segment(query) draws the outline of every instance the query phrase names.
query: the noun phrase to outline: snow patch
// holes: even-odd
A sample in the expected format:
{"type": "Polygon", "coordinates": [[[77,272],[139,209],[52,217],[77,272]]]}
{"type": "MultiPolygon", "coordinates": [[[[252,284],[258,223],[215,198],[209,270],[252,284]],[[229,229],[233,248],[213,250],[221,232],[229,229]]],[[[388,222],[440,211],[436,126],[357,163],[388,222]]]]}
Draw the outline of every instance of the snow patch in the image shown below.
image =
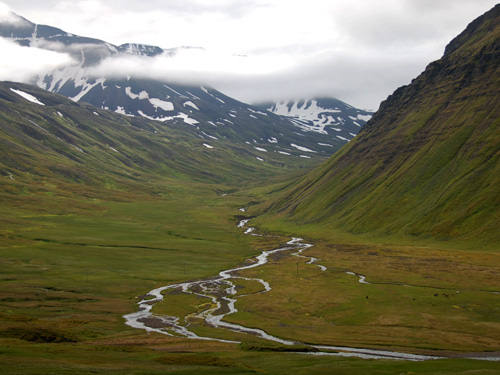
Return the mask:
{"type": "Polygon", "coordinates": [[[205,87],[202,86],[200,87],[203,92],[204,92],[208,95],[220,102],[224,104],[226,103],[221,99],[209,92],[205,87]]]}
{"type": "Polygon", "coordinates": [[[372,115],[366,115],[358,114],[357,117],[360,120],[367,121],[371,119],[372,117],[372,115]]]}
{"type": "Polygon", "coordinates": [[[45,104],[40,101],[34,96],[25,92],[16,89],[10,88],[11,91],[17,94],[27,100],[33,103],[43,106],[45,106],[45,104]]]}
{"type": "Polygon", "coordinates": [[[178,95],[182,97],[184,97],[186,96],[182,94],[177,91],[169,86],[165,84],[164,83],[164,87],[168,89],[178,95]]]}
{"type": "Polygon", "coordinates": [[[165,111],[172,111],[174,110],[174,106],[173,103],[161,100],[161,99],[156,98],[152,98],[148,101],[156,108],[160,108],[164,110],[165,111]]]}
{"type": "MultiPolygon", "coordinates": [[[[89,84],[86,80],[82,86],[83,88],[80,92],[80,93],[70,98],[72,100],[76,102],[78,102],[89,92],[95,87],[100,84],[104,89],[104,87],[105,79],[98,79],[95,83],[91,84],[89,84]]],[[[79,87],[76,80],[75,81],[75,87],[79,87]]]]}
{"type": "Polygon", "coordinates": [[[147,119],[154,121],[158,121],[163,122],[174,119],[176,117],[169,117],[171,116],[163,117],[153,117],[146,114],[141,110],[139,110],[137,111],[139,115],[147,119]]]}
{"type": "Polygon", "coordinates": [[[214,136],[208,134],[203,131],[202,130],[202,134],[209,138],[216,140],[218,140],[218,138],[214,136]]]}
{"type": "Polygon", "coordinates": [[[270,143],[274,144],[278,143],[278,142],[277,138],[274,137],[268,138],[267,142],[268,141],[270,143]]]}
{"type": "Polygon", "coordinates": [[[116,113],[127,116],[132,117],[134,117],[134,115],[126,113],[125,109],[123,108],[125,107],[118,106],[115,111],[116,113]]]}
{"type": "Polygon", "coordinates": [[[268,114],[257,110],[255,110],[251,108],[247,108],[248,110],[249,111],[255,114],[259,114],[261,115],[268,116],[268,114]]]}
{"type": "Polygon", "coordinates": [[[277,103],[267,110],[279,115],[291,117],[292,122],[304,131],[309,131],[326,134],[325,127],[335,123],[335,119],[332,115],[332,113],[342,113],[342,111],[338,109],[332,109],[319,106],[317,100],[311,99],[313,100],[297,101],[290,106],[289,105],[290,103],[285,101],[277,103]]]}
{"type": "Polygon", "coordinates": [[[208,144],[204,143],[203,142],[203,146],[209,149],[213,149],[214,147],[208,144]]]}
{"type": "Polygon", "coordinates": [[[338,135],[335,136],[340,139],[348,142],[350,140],[346,138],[338,135]]]}
{"type": "Polygon", "coordinates": [[[191,101],[187,101],[183,103],[184,108],[185,107],[188,106],[194,109],[199,111],[200,110],[196,104],[195,104],[191,101]]]}
{"type": "Polygon", "coordinates": [[[175,116],[155,117],[150,116],[146,114],[141,110],[137,110],[138,114],[145,118],[150,119],[148,120],[163,122],[173,120],[177,118],[181,119],[186,123],[190,125],[194,125],[199,123],[198,121],[194,119],[189,117],[187,114],[183,113],[182,112],[175,116]]]}
{"type": "Polygon", "coordinates": [[[199,123],[198,121],[194,119],[189,117],[187,114],[180,112],[176,117],[182,118],[184,122],[190,125],[194,125],[199,123]]]}
{"type": "Polygon", "coordinates": [[[322,143],[318,142],[318,145],[323,146],[329,147],[333,147],[333,145],[326,143],[322,143]]]}
{"type": "Polygon", "coordinates": [[[259,147],[253,147],[257,150],[263,152],[267,152],[267,150],[263,148],[259,147]]]}
{"type": "Polygon", "coordinates": [[[189,96],[195,100],[201,100],[200,98],[189,91],[186,90],[186,92],[189,96]]]}
{"type": "Polygon", "coordinates": [[[292,155],[290,153],[282,151],[278,151],[278,153],[285,155],[292,155]]]}
{"type": "Polygon", "coordinates": [[[133,93],[131,87],[126,87],[125,90],[126,95],[135,100],[136,99],[142,100],[149,99],[149,94],[145,91],[143,90],[138,94],[133,93]]]}
{"type": "Polygon", "coordinates": [[[293,144],[289,144],[293,147],[301,151],[308,152],[316,153],[316,151],[310,149],[302,146],[297,145],[292,143],[293,144]]]}

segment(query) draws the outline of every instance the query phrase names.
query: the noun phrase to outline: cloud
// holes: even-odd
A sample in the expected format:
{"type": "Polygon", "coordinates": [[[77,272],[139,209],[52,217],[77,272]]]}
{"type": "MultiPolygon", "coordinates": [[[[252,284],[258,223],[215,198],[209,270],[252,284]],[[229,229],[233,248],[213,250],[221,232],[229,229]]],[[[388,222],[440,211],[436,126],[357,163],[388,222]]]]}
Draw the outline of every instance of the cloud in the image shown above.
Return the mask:
{"type": "Polygon", "coordinates": [[[8,17],[10,15],[11,11],[10,7],[8,5],[1,2],[0,3],[0,18],[4,17],[8,17]]]}
{"type": "Polygon", "coordinates": [[[251,56],[228,54],[224,51],[207,50],[200,48],[179,48],[173,56],[167,53],[155,57],[137,56],[122,54],[112,56],[104,60],[97,66],[89,70],[89,74],[96,76],[103,76],[120,78],[132,75],[136,77],[173,80],[186,83],[206,83],[215,77],[222,76],[234,77],[239,76],[246,76],[271,75],[290,68],[295,63],[286,56],[277,54],[269,54],[265,56],[251,56]]]}
{"type": "Polygon", "coordinates": [[[244,101],[253,102],[321,96],[337,97],[353,105],[363,108],[376,109],[381,99],[386,97],[391,89],[408,83],[408,76],[415,77],[426,65],[418,60],[411,54],[397,58],[375,54],[367,54],[355,53],[338,55],[330,50],[320,55],[316,55],[287,70],[272,75],[248,77],[241,76],[234,79],[224,77],[213,84],[220,90],[244,101]]]}
{"type": "Polygon", "coordinates": [[[468,23],[495,5],[496,0],[458,0],[451,2],[447,0],[384,0],[367,5],[364,1],[352,2],[339,1],[335,12],[331,13],[333,21],[338,29],[349,41],[354,43],[358,46],[371,45],[376,45],[384,47],[388,45],[404,45],[409,42],[415,45],[434,43],[444,43],[464,29],[468,23]]]}
{"type": "Polygon", "coordinates": [[[288,48],[283,51],[264,51],[259,54],[246,56],[224,54],[220,51],[210,51],[199,49],[179,49],[175,56],[163,55],[151,57],[120,54],[105,59],[98,65],[87,69],[87,76],[123,79],[128,76],[187,84],[209,85],[245,102],[260,102],[274,100],[308,97],[323,95],[337,97],[364,108],[376,109],[381,98],[388,94],[387,86],[395,87],[407,83],[409,71],[412,76],[416,76],[426,65],[417,59],[419,51],[407,50],[405,55],[397,57],[375,49],[337,53],[331,50],[318,51],[302,51],[291,58],[288,48]]]}
{"type": "Polygon", "coordinates": [[[49,71],[73,62],[68,55],[36,48],[22,47],[15,43],[0,37],[0,49],[2,52],[2,57],[0,60],[0,80],[14,81],[28,83],[32,83],[34,78],[39,74],[49,71]]]}
{"type": "Polygon", "coordinates": [[[146,7],[143,0],[14,0],[3,0],[32,21],[56,26],[76,34],[97,38],[116,44],[129,42],[151,44],[166,48],[181,46],[199,46],[210,52],[193,56],[193,61],[187,61],[187,55],[179,56],[172,61],[160,58],[154,60],[121,58],[105,60],[101,67],[103,73],[110,74],[118,69],[153,78],[167,78],[190,82],[203,81],[242,100],[251,101],[290,96],[334,95],[355,105],[374,108],[398,86],[409,83],[427,64],[440,57],[446,44],[475,18],[496,4],[497,0],[357,0],[310,0],[306,2],[291,0],[148,0],[146,7]],[[248,59],[236,58],[232,55],[247,55],[248,59]]]}
{"type": "Polygon", "coordinates": [[[1,2],[0,3],[0,23],[7,23],[15,26],[24,24],[25,22],[14,14],[9,6],[1,2]]]}

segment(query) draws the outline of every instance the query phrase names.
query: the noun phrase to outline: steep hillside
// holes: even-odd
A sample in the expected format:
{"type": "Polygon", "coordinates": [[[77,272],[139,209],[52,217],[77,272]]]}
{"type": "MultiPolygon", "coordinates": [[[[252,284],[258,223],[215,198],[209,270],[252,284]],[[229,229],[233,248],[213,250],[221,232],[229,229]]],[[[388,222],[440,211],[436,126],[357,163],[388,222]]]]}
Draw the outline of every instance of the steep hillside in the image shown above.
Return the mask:
{"type": "Polygon", "coordinates": [[[499,220],[500,208],[500,71],[500,4],[468,25],[466,30],[450,43],[441,59],[430,64],[422,74],[408,85],[398,89],[382,103],[379,110],[355,139],[338,152],[325,164],[307,175],[271,206],[273,211],[296,223],[313,223],[357,233],[371,233],[381,235],[414,236],[441,239],[479,240],[490,245],[500,242],[499,220]]]}
{"type": "Polygon", "coordinates": [[[141,190],[157,179],[172,178],[213,183],[236,183],[270,177],[308,165],[311,161],[297,157],[292,166],[290,158],[276,153],[270,154],[265,162],[258,160],[260,153],[251,146],[220,139],[217,143],[199,137],[196,128],[173,124],[167,128],[158,122],[136,117],[128,117],[85,104],[78,104],[62,96],[53,94],[35,87],[11,82],[0,82],[0,183],[8,190],[19,181],[30,182],[37,186],[42,178],[56,183],[74,183],[102,187],[132,186],[141,190]]]}

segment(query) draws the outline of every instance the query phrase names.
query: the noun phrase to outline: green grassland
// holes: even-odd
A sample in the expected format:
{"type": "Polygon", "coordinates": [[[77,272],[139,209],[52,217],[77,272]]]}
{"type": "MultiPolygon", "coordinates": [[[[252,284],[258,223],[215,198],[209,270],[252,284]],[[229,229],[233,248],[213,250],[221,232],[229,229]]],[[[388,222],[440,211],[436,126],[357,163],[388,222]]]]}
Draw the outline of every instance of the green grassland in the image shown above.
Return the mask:
{"type": "MultiPolygon", "coordinates": [[[[303,228],[281,224],[276,236],[260,237],[245,236],[236,226],[240,216],[239,207],[249,206],[249,217],[261,207],[257,204],[271,198],[283,183],[278,181],[268,186],[242,190],[236,185],[205,184],[185,178],[163,178],[151,174],[147,184],[139,185],[118,181],[114,190],[47,177],[37,184],[19,175],[13,180],[7,176],[1,177],[4,188],[1,193],[0,244],[0,368],[11,374],[87,374],[104,373],[127,374],[231,374],[260,373],[337,374],[466,373],[495,374],[495,363],[458,359],[418,363],[315,356],[285,352],[280,348],[251,336],[218,330],[199,324],[194,329],[197,334],[242,341],[244,345],[199,341],[148,333],[125,326],[122,315],[136,310],[136,302],[151,289],[174,282],[210,277],[219,271],[239,264],[264,249],[272,249],[284,243],[291,234],[305,235],[303,228]]],[[[450,320],[438,314],[450,312],[449,301],[443,296],[435,297],[425,289],[417,289],[407,296],[396,287],[368,286],[369,292],[361,288],[353,277],[341,273],[345,268],[366,274],[370,281],[384,281],[384,269],[391,269],[394,280],[434,286],[434,280],[429,281],[424,266],[407,273],[408,263],[426,257],[410,248],[397,249],[391,258],[379,256],[376,263],[364,260],[366,248],[353,253],[333,250],[338,242],[327,236],[309,251],[330,269],[321,275],[314,266],[299,264],[299,280],[296,273],[296,259],[288,256],[276,258],[269,265],[255,271],[271,282],[274,291],[265,295],[251,295],[261,287],[246,281],[236,283],[245,296],[237,306],[242,311],[229,319],[266,329],[276,334],[312,342],[395,348],[411,352],[430,352],[435,349],[459,351],[494,350],[498,324],[498,304],[493,295],[475,294],[476,289],[495,289],[495,255],[485,252],[463,252],[466,264],[481,264],[485,267],[476,274],[465,266],[467,272],[440,278],[439,283],[451,288],[458,282],[464,294],[453,298],[460,320],[441,327],[440,336],[424,345],[434,327],[450,320]],[[436,315],[419,341],[418,333],[422,313],[436,315]],[[419,323],[402,331],[396,317],[408,322],[418,316],[419,323]],[[413,312],[411,298],[418,298],[420,309],[413,312]],[[387,306],[395,295],[402,301],[392,307],[387,306]],[[489,321],[490,327],[483,340],[479,339],[489,321]],[[370,304],[366,303],[365,294],[370,296],[370,304]],[[491,305],[489,317],[485,305],[491,305]]],[[[156,312],[185,314],[195,311],[204,302],[174,295],[175,304],[158,304],[156,312]]],[[[432,249],[434,258],[445,255],[432,249]]],[[[258,224],[264,217],[252,219],[258,224]]]]}
{"type": "MultiPolygon", "coordinates": [[[[136,302],[151,289],[171,283],[214,276],[219,271],[239,264],[264,249],[271,249],[284,243],[290,235],[306,235],[317,245],[308,251],[321,259],[328,269],[323,275],[313,266],[300,263],[297,277],[297,259],[287,256],[275,258],[269,265],[253,271],[271,282],[273,290],[270,294],[251,295],[261,287],[250,282],[237,283],[244,296],[237,305],[241,312],[227,319],[266,329],[275,334],[310,342],[397,349],[410,352],[498,350],[498,296],[478,291],[497,289],[498,259],[494,253],[482,251],[462,251],[462,259],[456,260],[463,272],[442,274],[449,263],[432,261],[438,257],[452,258],[453,251],[434,246],[428,249],[404,246],[379,249],[379,245],[357,246],[348,235],[339,242],[327,232],[314,236],[304,228],[283,222],[265,223],[266,216],[252,221],[277,234],[269,237],[247,237],[235,226],[241,214],[239,207],[250,206],[249,217],[258,212],[260,203],[272,199],[284,182],[246,190],[235,184],[203,184],[188,176],[171,178],[149,173],[144,185],[117,179],[112,188],[61,180],[53,175],[37,179],[17,173],[13,181],[9,176],[2,176],[0,227],[0,368],[10,374],[243,374],[248,373],[279,374],[293,372],[299,374],[389,374],[412,373],[423,374],[498,373],[498,364],[464,359],[441,360],[421,363],[318,356],[292,353],[251,336],[218,330],[199,324],[193,329],[197,334],[242,341],[242,345],[193,340],[148,333],[125,326],[122,315],[137,310],[136,302]],[[344,269],[367,274],[369,281],[386,282],[397,281],[426,286],[461,287],[462,294],[448,298],[432,289],[416,288],[406,292],[399,286],[359,285],[354,277],[343,274],[344,269]],[[338,243],[355,247],[355,251],[347,251],[338,243]],[[373,257],[374,246],[380,255],[373,257]],[[428,270],[427,263],[437,266],[428,270]]],[[[184,314],[195,311],[204,302],[174,295],[175,304],[165,303],[155,307],[156,312],[184,314]]]]}
{"type": "Polygon", "coordinates": [[[390,248],[373,245],[347,245],[319,242],[305,254],[317,257],[329,269],[322,273],[316,266],[306,264],[304,260],[293,257],[285,257],[260,268],[247,271],[243,275],[262,278],[270,282],[274,289],[270,293],[246,296],[239,301],[241,312],[231,315],[227,320],[261,327],[272,334],[290,339],[300,337],[304,342],[361,347],[391,347],[403,351],[459,351],[498,351],[500,334],[500,299],[498,293],[491,293],[500,290],[498,256],[494,254],[460,253],[427,248],[409,247],[390,248]],[[347,270],[366,275],[370,284],[360,284],[357,277],[347,274],[347,270]]]}
{"type": "MultiPolygon", "coordinates": [[[[293,372],[300,374],[398,374],[402,373],[435,374],[469,373],[496,374],[498,369],[495,363],[458,359],[418,363],[315,356],[285,352],[251,336],[218,332],[208,327],[198,326],[197,333],[242,340],[246,345],[199,341],[148,333],[125,326],[122,315],[134,311],[139,297],[151,289],[173,282],[213,276],[220,270],[239,264],[262,249],[272,248],[287,239],[280,236],[265,238],[245,236],[236,227],[238,210],[244,203],[262,197],[242,192],[221,196],[219,185],[177,184],[171,181],[168,195],[144,199],[144,193],[128,202],[74,196],[70,198],[59,194],[31,193],[29,207],[14,199],[4,199],[2,214],[0,321],[0,368],[10,374],[90,374],[101,373],[124,374],[241,374],[250,373],[277,374],[293,372]]],[[[442,296],[436,297],[424,287],[406,294],[395,286],[370,285],[362,290],[353,277],[342,273],[344,268],[366,273],[370,281],[388,281],[380,276],[384,270],[377,267],[374,274],[352,260],[361,256],[340,251],[332,251],[331,243],[325,242],[308,251],[319,257],[329,270],[321,275],[314,266],[300,264],[298,281],[296,271],[296,258],[282,257],[255,272],[272,282],[273,291],[266,295],[250,295],[242,298],[238,307],[243,311],[230,318],[246,324],[258,326],[285,337],[299,336],[305,341],[378,347],[395,347],[412,352],[425,352],[438,348],[473,350],[493,349],[491,338],[496,336],[498,303],[494,297],[474,294],[489,277],[447,281],[446,287],[459,283],[464,289],[463,295],[452,297],[453,304],[463,307],[460,332],[454,332],[456,325],[442,327],[442,332],[452,336],[448,347],[437,338],[426,346],[421,343],[428,337],[424,334],[420,342],[413,337],[411,327],[402,333],[390,319],[412,320],[412,309],[405,308],[401,317],[396,311],[407,304],[413,306],[410,298],[418,298],[422,305],[414,314],[450,312],[449,301],[442,296]],[[482,326],[488,318],[491,324],[482,344],[476,339],[486,330],[482,326]],[[451,340],[473,337],[456,347],[451,340]],[[392,307],[386,305],[389,299],[401,299],[400,303],[392,307]],[[385,317],[378,328],[372,319],[381,315],[385,317]],[[480,327],[478,334],[468,335],[471,327],[480,327]],[[491,316],[484,311],[484,304],[490,304],[491,316]],[[438,304],[429,312],[430,303],[438,304]]],[[[203,301],[180,300],[172,312],[185,313],[203,301]]],[[[407,277],[402,269],[395,277],[401,281],[421,282],[423,277],[418,268],[407,277]]],[[[257,291],[257,286],[242,282],[242,290],[257,291]]],[[[480,258],[481,254],[464,253],[471,262],[480,258]]],[[[493,273],[493,259],[486,257],[484,261],[493,273]]],[[[410,262],[412,252],[406,248],[406,253],[410,262]]],[[[385,259],[386,267],[396,266],[385,259]]]]}
{"type": "MultiPolygon", "coordinates": [[[[471,352],[500,353],[500,265],[498,227],[498,75],[490,65],[463,75],[469,54],[460,47],[452,54],[466,60],[446,66],[461,75],[439,81],[418,97],[418,112],[409,106],[398,114],[399,120],[379,115],[384,126],[369,128],[326,163],[301,178],[297,177],[321,161],[271,155],[265,164],[257,161],[251,147],[221,140],[215,149],[207,149],[194,130],[175,124],[165,127],[153,122],[109,113],[22,85],[0,83],[0,359],[0,369],[7,374],[368,374],[500,374],[499,363],[459,358],[471,352]],[[275,334],[306,343],[342,345],[454,356],[458,358],[421,362],[359,359],[289,352],[291,348],[266,342],[253,336],[211,328],[198,321],[189,321],[197,334],[242,341],[237,344],[172,337],[130,328],[121,316],[136,311],[138,302],[151,289],[172,283],[207,278],[288,241],[291,236],[301,236],[315,245],[303,253],[316,257],[328,268],[324,273],[304,259],[281,253],[264,266],[241,273],[269,280],[273,290],[261,295],[259,283],[237,280],[239,312],[226,319],[275,334]],[[246,236],[235,225],[245,214],[265,237],[246,236]],[[28,103],[9,90],[10,86],[29,92],[47,104],[43,107],[28,103]],[[365,275],[369,284],[361,284],[349,271],[365,275]],[[485,74],[493,78],[481,85],[477,82],[485,74]]],[[[153,307],[156,313],[185,315],[199,311],[208,300],[171,291],[164,302],[153,307]]],[[[488,63],[490,38],[478,35],[481,46],[465,44],[488,63]]],[[[410,86],[384,104],[392,110],[414,95],[410,86]]],[[[433,79],[443,66],[433,64],[426,78],[433,79]]]]}

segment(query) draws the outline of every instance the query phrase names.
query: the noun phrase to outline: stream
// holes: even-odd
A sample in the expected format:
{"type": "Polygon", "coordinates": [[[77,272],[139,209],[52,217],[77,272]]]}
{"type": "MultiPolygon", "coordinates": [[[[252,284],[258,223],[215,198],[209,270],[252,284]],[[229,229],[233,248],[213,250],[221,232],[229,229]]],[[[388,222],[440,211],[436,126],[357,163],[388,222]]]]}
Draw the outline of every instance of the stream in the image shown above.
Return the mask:
{"type": "MultiPolygon", "coordinates": [[[[224,321],[225,317],[238,311],[235,305],[238,299],[246,294],[238,294],[237,288],[234,281],[238,279],[260,283],[263,290],[250,294],[266,293],[272,290],[271,285],[263,279],[239,276],[238,272],[258,267],[267,263],[271,255],[282,252],[289,252],[293,256],[305,259],[307,264],[317,267],[320,273],[326,271],[327,267],[318,263],[318,258],[303,255],[303,252],[314,245],[306,243],[300,238],[293,238],[284,246],[276,249],[264,251],[256,257],[247,260],[244,265],[219,272],[217,276],[201,280],[189,281],[163,286],[150,291],[138,304],[139,310],[133,313],[124,315],[126,325],[135,328],[171,336],[179,336],[192,339],[207,340],[230,343],[239,343],[239,341],[226,340],[218,338],[201,336],[190,330],[189,318],[195,318],[203,320],[210,326],[253,335],[268,341],[279,343],[283,345],[300,345],[308,347],[315,351],[299,353],[305,355],[355,357],[366,359],[385,359],[419,361],[443,358],[443,357],[388,351],[384,350],[308,344],[271,335],[260,328],[249,327],[224,321]],[[152,309],[155,304],[164,300],[166,291],[189,294],[209,299],[213,303],[203,311],[191,314],[183,318],[184,324],[179,317],[152,314],[152,309]]],[[[244,219],[239,222],[237,227],[242,229],[246,235],[262,236],[254,233],[255,228],[246,226],[251,219],[244,219]]],[[[348,271],[345,273],[357,277],[360,284],[369,284],[364,275],[348,271]]],[[[469,357],[469,358],[499,361],[500,357],[469,357]]],[[[245,208],[239,211],[246,212],[245,208]]]]}

